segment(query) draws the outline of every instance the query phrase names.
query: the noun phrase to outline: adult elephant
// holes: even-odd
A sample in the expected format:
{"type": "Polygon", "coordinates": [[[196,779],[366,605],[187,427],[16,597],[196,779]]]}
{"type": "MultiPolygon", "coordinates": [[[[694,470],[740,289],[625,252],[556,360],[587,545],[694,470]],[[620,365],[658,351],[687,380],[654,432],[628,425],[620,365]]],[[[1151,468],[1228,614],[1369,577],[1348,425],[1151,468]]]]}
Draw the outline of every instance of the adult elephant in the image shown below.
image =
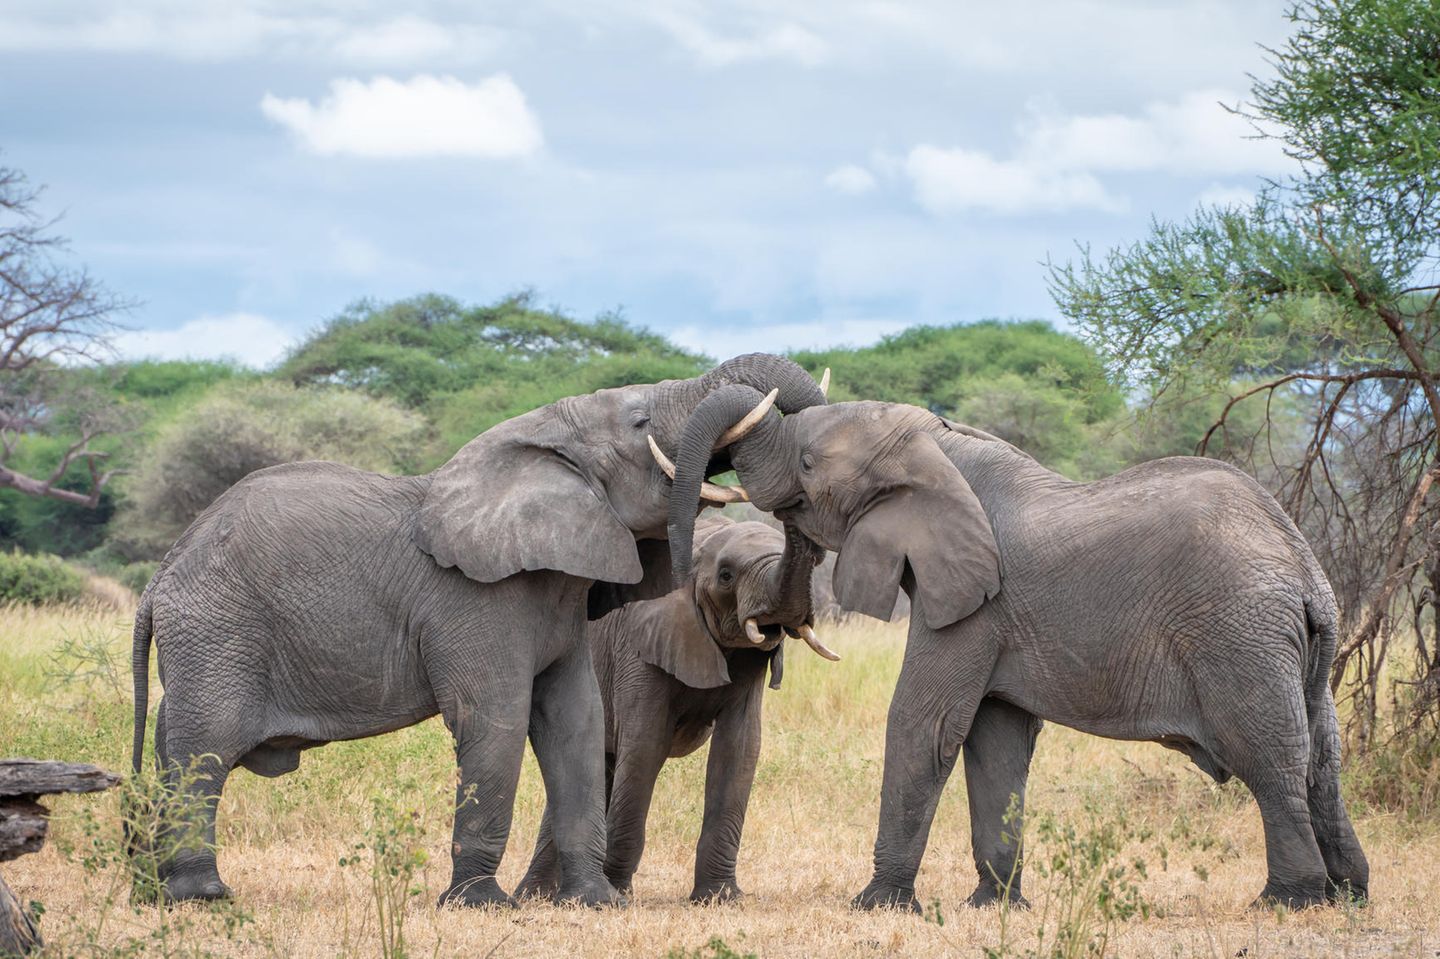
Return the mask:
{"type": "Polygon", "coordinates": [[[170,901],[227,897],[214,853],[214,805],[234,764],[273,777],[297,769],[304,748],[396,730],[440,713],[454,736],[460,773],[452,850],[453,874],[442,903],[512,903],[495,878],[507,837],[526,735],[537,754],[552,810],[561,874],[560,897],[592,904],[616,900],[601,870],[605,848],[602,708],[585,641],[587,593],[594,581],[628,584],[643,578],[636,537],[664,537],[671,481],[652,461],[647,434],[672,447],[693,417],[707,425],[728,416],[714,466],[726,466],[725,444],[754,424],[734,402],[765,393],[783,411],[824,403],[824,394],[804,370],[781,358],[755,354],[734,359],[698,378],[607,390],[559,401],[498,425],[470,442],[437,472],[412,478],[373,474],[330,463],[298,463],[257,471],[220,497],[179,539],[142,595],[134,631],[135,730],[133,763],[140,770],[145,731],[149,648],[155,637],[164,692],[157,714],[157,765],[198,804],[204,843],[181,844],[162,853],[163,895],[170,901]]]}
{"type": "MultiPolygon", "coordinates": [[[[767,420],[731,452],[753,501],[839,554],[833,585],[842,607],[885,618],[902,586],[913,602],[908,644],[889,714],[874,876],[855,904],[916,906],[914,883],[940,793],[959,755],[964,756],[978,886],[969,901],[987,903],[1001,892],[997,877],[1015,876],[1008,893],[1019,899],[1021,875],[1002,823],[1011,795],[1022,797],[1041,718],[1111,738],[1154,741],[1183,752],[1216,780],[1238,775],[1255,795],[1264,824],[1268,875],[1260,900],[1301,906],[1368,893],[1368,867],[1340,798],[1337,721],[1327,682],[1335,647],[1337,616],[1333,593],[1303,537],[1270,495],[1246,475],[1213,459],[1173,458],[1150,462],[1093,483],[1072,483],[1005,442],[913,407],[878,403],[845,403],[767,420]]],[[[693,495],[709,430],[693,422],[682,439],[672,510],[672,545],[687,541],[694,516],[680,497],[693,495]]],[[[671,551],[680,576],[689,551],[671,551]]]]}

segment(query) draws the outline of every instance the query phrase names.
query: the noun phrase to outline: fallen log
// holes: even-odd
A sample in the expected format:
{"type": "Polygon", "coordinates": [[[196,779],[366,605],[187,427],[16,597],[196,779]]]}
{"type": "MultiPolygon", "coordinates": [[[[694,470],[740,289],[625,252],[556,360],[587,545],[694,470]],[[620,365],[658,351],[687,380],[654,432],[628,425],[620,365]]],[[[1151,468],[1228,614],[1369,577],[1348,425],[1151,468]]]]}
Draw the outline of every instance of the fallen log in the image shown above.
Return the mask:
{"type": "MultiPolygon", "coordinates": [[[[37,801],[43,795],[94,792],[110,788],[120,782],[120,777],[92,765],[18,758],[0,760],[0,862],[38,851],[44,843],[48,825],[48,810],[37,801]]],[[[40,934],[28,909],[22,907],[5,881],[0,876],[0,956],[25,955],[41,947],[40,934]]]]}

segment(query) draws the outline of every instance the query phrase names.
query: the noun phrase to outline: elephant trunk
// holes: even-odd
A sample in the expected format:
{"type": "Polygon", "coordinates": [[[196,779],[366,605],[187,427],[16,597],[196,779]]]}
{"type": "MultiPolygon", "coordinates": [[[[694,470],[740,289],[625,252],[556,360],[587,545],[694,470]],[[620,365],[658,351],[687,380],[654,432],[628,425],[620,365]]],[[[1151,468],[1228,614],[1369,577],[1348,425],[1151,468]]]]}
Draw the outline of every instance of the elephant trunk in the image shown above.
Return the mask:
{"type": "MultiPolygon", "coordinates": [[[[668,534],[671,546],[672,572],[677,585],[690,577],[694,521],[702,483],[707,476],[730,468],[728,451],[714,451],[714,444],[727,429],[761,402],[766,393],[776,389],[775,408],[786,414],[826,403],[825,394],[807,371],[787,358],[765,354],[748,354],[724,362],[696,380],[685,382],[698,388],[702,397],[689,413],[679,433],[674,479],[668,512],[668,534]]],[[[742,443],[751,443],[757,434],[770,434],[780,418],[773,412],[767,414],[742,443]]]]}
{"type": "Polygon", "coordinates": [[[769,572],[774,617],[782,624],[796,626],[812,622],[813,616],[811,583],[813,571],[822,553],[799,529],[789,524],[785,524],[786,545],[781,559],[769,572]]]}

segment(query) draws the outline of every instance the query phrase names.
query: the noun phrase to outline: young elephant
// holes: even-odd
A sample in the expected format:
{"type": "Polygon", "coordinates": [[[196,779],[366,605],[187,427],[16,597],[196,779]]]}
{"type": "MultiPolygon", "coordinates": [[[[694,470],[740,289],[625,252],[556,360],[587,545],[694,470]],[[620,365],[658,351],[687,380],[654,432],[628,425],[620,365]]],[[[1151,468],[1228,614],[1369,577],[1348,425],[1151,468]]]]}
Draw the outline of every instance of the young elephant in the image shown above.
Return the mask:
{"type": "MultiPolygon", "coordinates": [[[[704,820],[697,851],[692,901],[732,900],[742,895],[735,876],[736,858],[761,741],[761,699],[767,663],[771,673],[771,689],[780,687],[784,634],[801,636],[819,654],[831,660],[839,658],[817,641],[811,623],[810,576],[823,552],[792,528],[785,534],[765,524],[714,518],[696,524],[693,579],[662,597],[633,601],[589,624],[588,639],[604,705],[608,841],[604,872],[617,889],[627,892],[643,851],[646,820],[656,779],[666,758],[686,756],[713,737],[707,768],[704,820]]],[[[560,878],[547,806],[535,855],[517,894],[554,895],[560,878]]]]}

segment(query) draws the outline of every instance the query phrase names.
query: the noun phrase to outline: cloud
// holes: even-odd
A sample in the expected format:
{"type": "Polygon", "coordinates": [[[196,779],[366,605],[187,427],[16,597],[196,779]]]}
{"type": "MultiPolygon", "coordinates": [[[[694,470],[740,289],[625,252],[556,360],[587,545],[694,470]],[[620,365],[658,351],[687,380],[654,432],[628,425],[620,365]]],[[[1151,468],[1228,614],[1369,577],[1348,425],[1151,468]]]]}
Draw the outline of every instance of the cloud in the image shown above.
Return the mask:
{"type": "Polygon", "coordinates": [[[1255,190],[1245,187],[1215,183],[1208,187],[1198,195],[1194,202],[1199,206],[1250,207],[1255,202],[1256,196],[1255,190]]]}
{"type": "Polygon", "coordinates": [[[259,106],[266,117],[288,129],[308,152],[324,155],[352,155],[374,157],[467,156],[495,158],[522,157],[535,153],[544,143],[539,123],[529,108],[523,94],[507,74],[498,74],[471,86],[453,77],[421,75],[402,82],[383,75],[367,81],[345,78],[331,80],[329,95],[315,104],[303,98],[281,98],[267,93],[259,106]]]}
{"type": "Polygon", "coordinates": [[[1041,211],[1058,212],[1076,208],[1088,208],[1117,213],[1124,209],[1124,202],[1110,195],[1095,177],[1086,172],[1069,172],[1038,168],[1021,161],[999,161],[983,152],[960,148],[944,149],[922,144],[913,149],[906,159],[905,171],[912,181],[917,201],[929,212],[937,214],[958,213],[977,210],[1001,214],[1015,214],[1041,211]]]}
{"type": "Polygon", "coordinates": [[[1274,141],[1256,139],[1250,123],[1220,106],[1238,99],[1222,90],[1201,90],[1188,93],[1173,101],[1152,101],[1135,114],[1064,115],[1043,104],[1032,103],[1017,127],[1018,144],[1011,157],[1002,159],[982,150],[921,144],[912,149],[903,164],[919,204],[933,214],[947,214],[977,210],[1000,214],[1015,214],[1090,209],[1114,213],[1128,209],[1128,200],[1109,191],[1099,177],[1104,174],[1156,173],[1171,176],[1277,174],[1292,168],[1292,163],[1274,141]]]}
{"type": "Polygon", "coordinates": [[[154,358],[168,360],[194,358],[231,358],[252,367],[262,368],[278,362],[295,338],[272,320],[254,313],[237,312],[221,315],[203,315],[172,330],[135,330],[121,332],[113,338],[120,355],[130,359],[154,358]]]}
{"type": "Polygon", "coordinates": [[[869,170],[854,164],[846,164],[833,170],[825,177],[824,184],[829,188],[848,195],[859,195],[873,190],[876,185],[876,178],[869,170]]]}
{"type": "Polygon", "coordinates": [[[812,31],[794,22],[782,22],[758,29],[745,36],[724,36],[696,17],[687,16],[669,6],[657,5],[648,9],[648,15],[704,65],[710,67],[722,67],[745,61],[762,60],[790,61],[808,67],[816,66],[826,61],[829,51],[828,44],[812,31]]]}
{"type": "Polygon", "coordinates": [[[381,23],[360,25],[346,31],[336,38],[331,47],[335,55],[343,59],[360,62],[402,64],[430,62],[440,59],[464,56],[471,58],[493,54],[500,45],[500,30],[457,24],[442,24],[415,16],[403,16],[381,23]]]}

